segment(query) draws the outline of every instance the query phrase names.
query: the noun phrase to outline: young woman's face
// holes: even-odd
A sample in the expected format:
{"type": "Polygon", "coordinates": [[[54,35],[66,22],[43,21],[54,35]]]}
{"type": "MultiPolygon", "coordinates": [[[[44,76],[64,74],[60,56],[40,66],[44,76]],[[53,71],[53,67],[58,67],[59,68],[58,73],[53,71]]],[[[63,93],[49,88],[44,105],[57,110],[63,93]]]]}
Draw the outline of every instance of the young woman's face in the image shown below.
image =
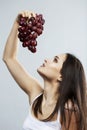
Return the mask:
{"type": "Polygon", "coordinates": [[[37,69],[37,72],[44,78],[46,78],[50,80],[57,80],[55,79],[60,80],[61,80],[61,76],[60,72],[62,68],[63,62],[64,62],[66,58],[66,54],[60,54],[62,55],[55,56],[51,59],[45,59],[43,64],[37,69]]]}

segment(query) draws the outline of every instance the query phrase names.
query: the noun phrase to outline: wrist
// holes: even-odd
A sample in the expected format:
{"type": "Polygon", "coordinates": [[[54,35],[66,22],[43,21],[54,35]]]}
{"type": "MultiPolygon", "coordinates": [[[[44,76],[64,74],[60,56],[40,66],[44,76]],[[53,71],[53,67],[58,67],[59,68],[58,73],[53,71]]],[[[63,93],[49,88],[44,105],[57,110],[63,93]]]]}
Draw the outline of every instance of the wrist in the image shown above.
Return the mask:
{"type": "Polygon", "coordinates": [[[19,25],[16,20],[13,24],[10,35],[18,34],[18,29],[19,25]]]}
{"type": "Polygon", "coordinates": [[[17,21],[15,21],[13,25],[14,30],[15,29],[18,29],[19,25],[17,21]]]}

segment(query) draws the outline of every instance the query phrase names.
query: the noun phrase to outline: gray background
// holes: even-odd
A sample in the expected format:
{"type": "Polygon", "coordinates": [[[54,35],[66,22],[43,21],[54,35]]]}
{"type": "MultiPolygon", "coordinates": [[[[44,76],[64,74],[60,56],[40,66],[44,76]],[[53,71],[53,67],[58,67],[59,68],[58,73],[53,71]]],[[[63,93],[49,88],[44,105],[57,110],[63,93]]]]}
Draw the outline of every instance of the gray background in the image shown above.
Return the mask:
{"type": "Polygon", "coordinates": [[[22,91],[11,76],[5,65],[2,60],[3,48],[4,50],[5,43],[13,23],[15,18],[20,11],[25,10],[31,10],[37,13],[42,13],[46,21],[45,23],[43,35],[41,35],[38,39],[37,53],[33,54],[26,49],[22,48],[21,43],[19,43],[19,49],[18,58],[23,65],[31,74],[37,78],[43,83],[43,82],[40,76],[38,75],[36,70],[38,66],[40,66],[43,62],[44,58],[50,58],[61,53],[69,52],[75,54],[82,61],[87,77],[87,50],[86,46],[87,42],[87,0],[35,0],[18,0],[13,0],[15,1],[10,0],[6,1],[6,0],[0,1],[0,74],[0,86],[1,90],[0,91],[0,130],[20,130],[22,129],[22,125],[28,113],[29,106],[28,101],[27,95],[22,91]]]}

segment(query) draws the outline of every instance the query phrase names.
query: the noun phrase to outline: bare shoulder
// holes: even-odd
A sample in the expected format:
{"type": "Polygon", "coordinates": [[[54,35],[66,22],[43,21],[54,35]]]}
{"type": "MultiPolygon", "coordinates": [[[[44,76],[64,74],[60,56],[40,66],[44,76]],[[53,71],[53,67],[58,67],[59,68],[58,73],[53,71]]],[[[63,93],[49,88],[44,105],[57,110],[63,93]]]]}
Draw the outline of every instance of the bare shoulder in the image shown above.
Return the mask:
{"type": "Polygon", "coordinates": [[[67,127],[69,130],[78,130],[79,124],[79,118],[80,120],[79,115],[79,109],[77,104],[75,102],[74,104],[70,101],[72,100],[68,100],[68,101],[65,105],[64,109],[65,117],[66,122],[64,123],[63,121],[62,126],[62,130],[66,130],[67,127]]]}
{"type": "Polygon", "coordinates": [[[70,118],[69,117],[71,118],[71,126],[74,122],[74,125],[76,122],[76,125],[79,121],[79,108],[77,104],[76,103],[72,103],[71,99],[70,101],[69,99],[68,101],[65,105],[64,111],[65,111],[66,120],[70,118]]]}
{"type": "Polygon", "coordinates": [[[79,111],[78,105],[74,102],[74,103],[70,100],[68,100],[65,104],[64,109],[65,107],[65,110],[77,112],[79,111]]]}

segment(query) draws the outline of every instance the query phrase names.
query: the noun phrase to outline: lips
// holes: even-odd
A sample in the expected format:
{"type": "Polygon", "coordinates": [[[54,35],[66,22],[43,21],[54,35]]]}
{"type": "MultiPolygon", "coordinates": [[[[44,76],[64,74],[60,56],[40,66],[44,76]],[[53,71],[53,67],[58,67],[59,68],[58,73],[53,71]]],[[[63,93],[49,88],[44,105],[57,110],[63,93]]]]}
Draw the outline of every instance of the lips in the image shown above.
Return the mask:
{"type": "Polygon", "coordinates": [[[45,67],[45,63],[44,62],[41,66],[41,67],[45,67]]]}
{"type": "Polygon", "coordinates": [[[43,63],[43,67],[45,67],[45,63],[43,63]]]}

